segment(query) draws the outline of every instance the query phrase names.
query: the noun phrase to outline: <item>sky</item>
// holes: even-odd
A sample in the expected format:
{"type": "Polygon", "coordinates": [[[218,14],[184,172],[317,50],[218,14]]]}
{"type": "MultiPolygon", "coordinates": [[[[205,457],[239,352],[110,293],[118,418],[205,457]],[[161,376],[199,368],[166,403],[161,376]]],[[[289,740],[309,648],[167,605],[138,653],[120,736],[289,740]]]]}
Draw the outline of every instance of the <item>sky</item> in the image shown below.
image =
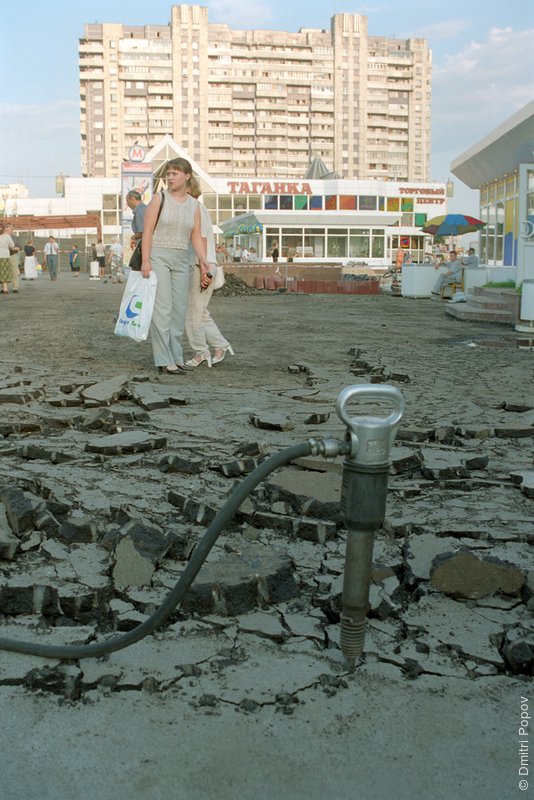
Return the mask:
{"type": "MultiPolygon", "coordinates": [[[[225,23],[236,29],[258,28],[297,31],[302,27],[329,29],[331,15],[348,11],[367,15],[369,35],[425,38],[433,54],[431,180],[444,181],[453,178],[456,190],[448,211],[478,213],[478,193],[467,188],[450,173],[450,163],[534,98],[534,0],[380,0],[361,4],[346,0],[206,0],[200,4],[209,7],[209,22],[225,23]]],[[[78,42],[86,22],[119,22],[132,25],[169,23],[171,3],[167,0],[96,0],[79,4],[70,0],[22,0],[3,7],[0,56],[0,183],[25,183],[34,197],[55,196],[55,175],[80,176],[80,159],[78,42]]]]}

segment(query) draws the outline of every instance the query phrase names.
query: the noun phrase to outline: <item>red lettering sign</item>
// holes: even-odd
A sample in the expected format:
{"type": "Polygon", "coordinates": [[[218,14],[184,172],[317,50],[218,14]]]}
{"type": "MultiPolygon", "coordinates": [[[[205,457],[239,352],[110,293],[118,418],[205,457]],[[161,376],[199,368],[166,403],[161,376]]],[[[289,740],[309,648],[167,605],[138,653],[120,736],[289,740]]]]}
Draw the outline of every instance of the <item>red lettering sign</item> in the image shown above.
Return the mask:
{"type": "Polygon", "coordinates": [[[228,193],[233,194],[296,194],[309,195],[313,194],[310,183],[284,182],[263,182],[231,181],[227,181],[228,193]]]}

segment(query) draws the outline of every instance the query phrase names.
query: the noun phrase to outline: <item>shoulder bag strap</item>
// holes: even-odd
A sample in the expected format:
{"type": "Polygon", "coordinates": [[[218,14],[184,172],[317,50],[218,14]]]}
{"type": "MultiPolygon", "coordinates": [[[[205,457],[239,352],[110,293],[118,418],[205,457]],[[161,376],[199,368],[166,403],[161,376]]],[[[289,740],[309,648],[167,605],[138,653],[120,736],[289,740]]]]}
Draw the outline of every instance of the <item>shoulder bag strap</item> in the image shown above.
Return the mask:
{"type": "Polygon", "coordinates": [[[155,230],[159,221],[160,216],[165,202],[165,193],[166,192],[162,191],[160,192],[161,196],[161,200],[154,229],[155,230]]]}

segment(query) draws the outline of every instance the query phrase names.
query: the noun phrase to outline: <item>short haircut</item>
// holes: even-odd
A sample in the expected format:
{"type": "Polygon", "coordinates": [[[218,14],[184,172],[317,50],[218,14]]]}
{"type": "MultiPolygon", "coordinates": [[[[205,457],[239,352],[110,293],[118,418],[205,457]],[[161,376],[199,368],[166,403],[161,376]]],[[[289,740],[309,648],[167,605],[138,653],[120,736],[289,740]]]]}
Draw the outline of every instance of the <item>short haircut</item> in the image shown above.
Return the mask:
{"type": "Polygon", "coordinates": [[[135,199],[140,201],[142,200],[142,196],[139,192],[135,190],[132,190],[127,193],[127,197],[131,197],[135,199]]]}

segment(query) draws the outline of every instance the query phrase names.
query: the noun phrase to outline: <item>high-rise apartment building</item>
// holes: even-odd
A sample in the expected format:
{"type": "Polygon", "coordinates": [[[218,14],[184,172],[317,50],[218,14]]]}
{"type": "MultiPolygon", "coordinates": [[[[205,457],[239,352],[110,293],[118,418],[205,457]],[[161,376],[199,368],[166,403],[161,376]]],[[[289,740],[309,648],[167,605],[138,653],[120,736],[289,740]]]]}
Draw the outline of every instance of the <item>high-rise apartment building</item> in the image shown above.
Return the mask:
{"type": "Polygon", "coordinates": [[[119,24],[87,24],[79,46],[81,109],[82,174],[88,176],[117,176],[133,144],[151,148],[167,132],[211,175],[225,177],[254,176],[303,177],[313,157],[319,157],[343,178],[429,181],[431,78],[431,54],[424,39],[399,39],[368,35],[366,16],[343,12],[332,17],[330,31],[304,28],[297,33],[261,30],[234,30],[224,24],[209,24],[207,7],[178,5],[171,7],[171,20],[168,26],[130,26],[119,24]]]}

